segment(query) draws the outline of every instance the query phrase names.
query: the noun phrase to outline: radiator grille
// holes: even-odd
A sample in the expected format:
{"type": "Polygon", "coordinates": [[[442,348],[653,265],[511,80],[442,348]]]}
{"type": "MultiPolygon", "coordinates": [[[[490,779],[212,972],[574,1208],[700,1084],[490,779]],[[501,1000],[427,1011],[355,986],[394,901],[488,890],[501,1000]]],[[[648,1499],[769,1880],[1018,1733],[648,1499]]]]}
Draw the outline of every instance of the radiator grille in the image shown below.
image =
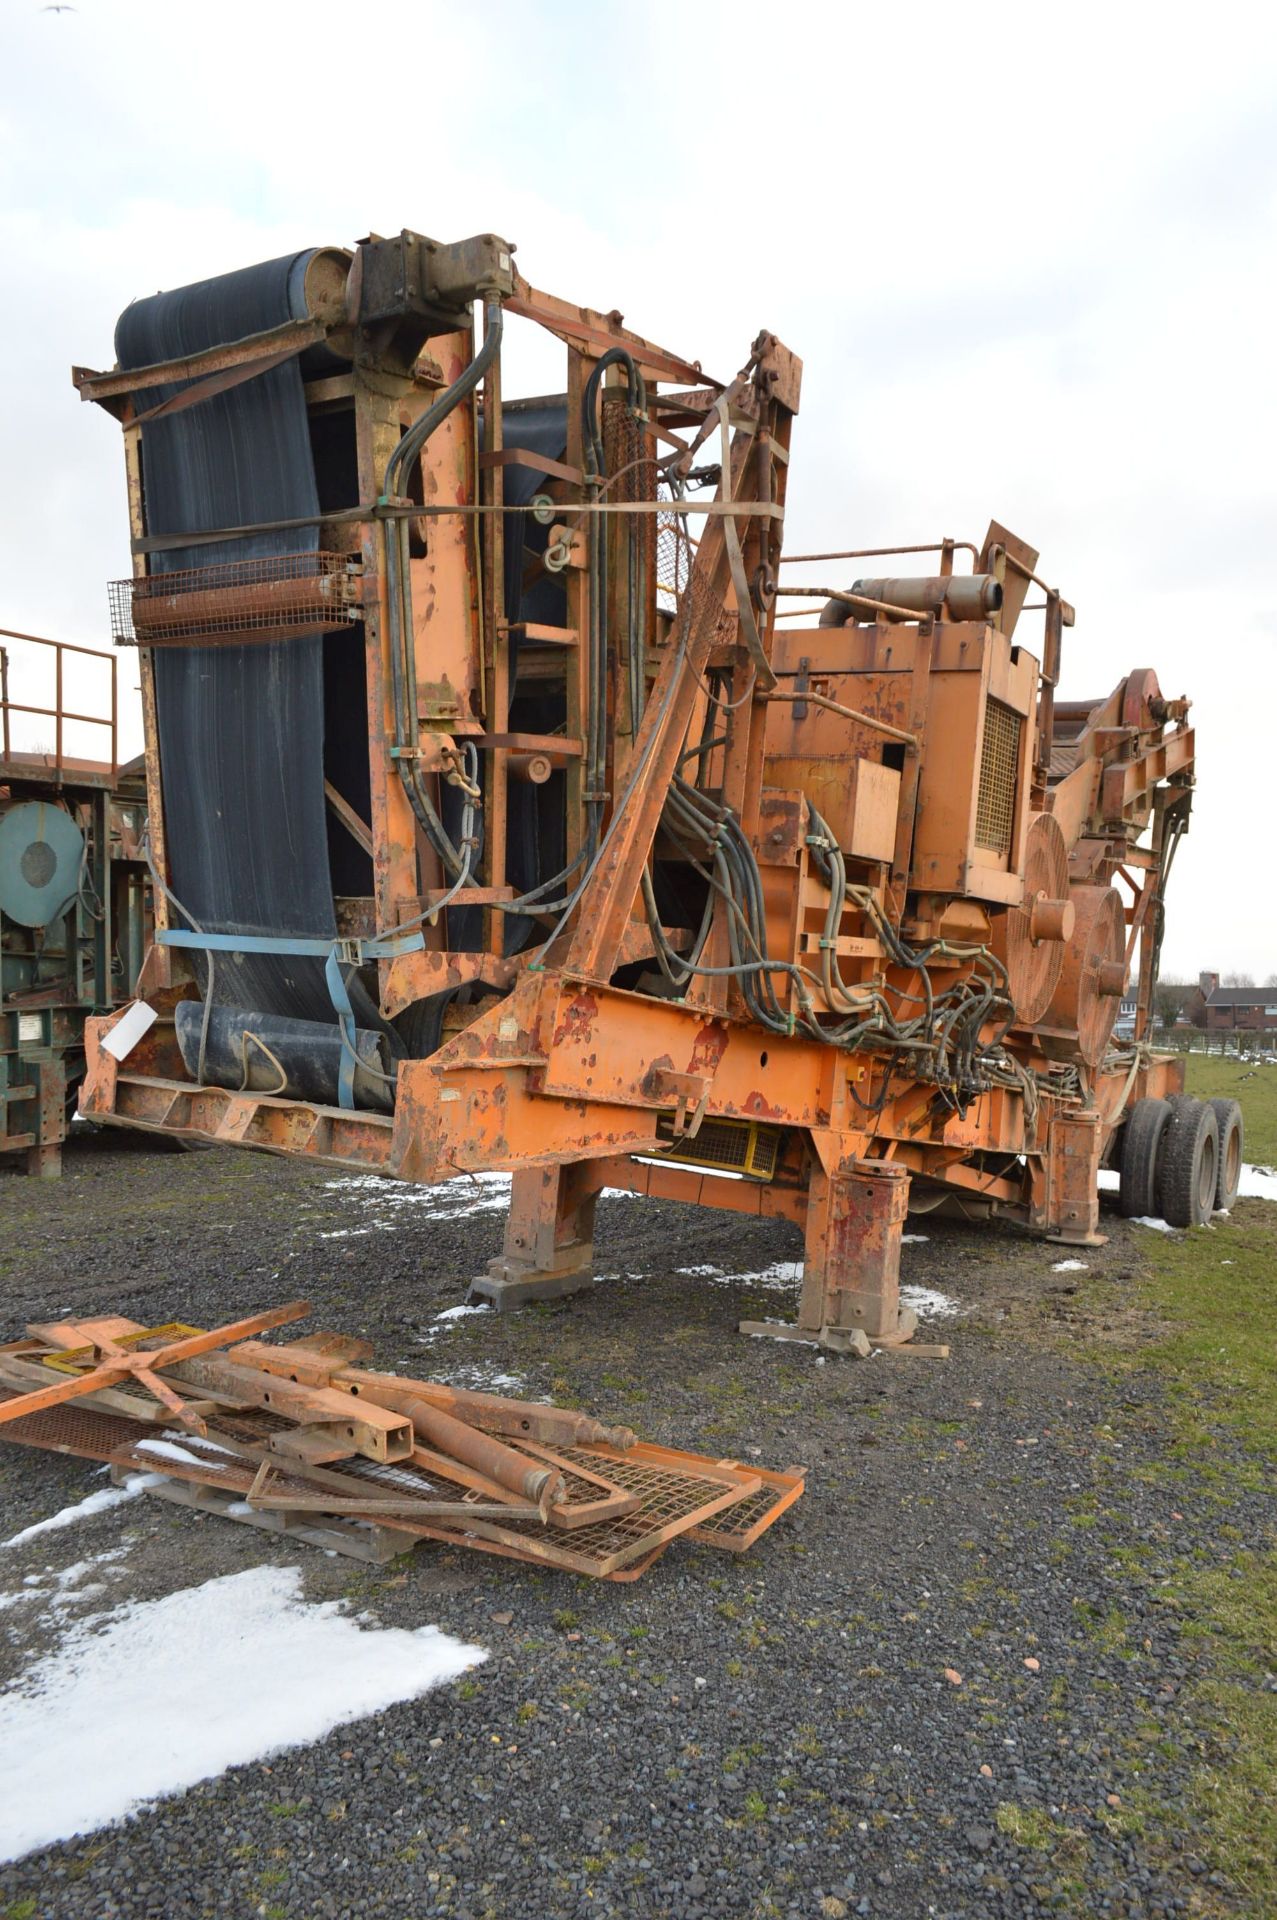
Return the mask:
{"type": "Polygon", "coordinates": [[[1009,853],[1013,835],[1022,717],[1003,703],[991,698],[986,703],[974,840],[980,848],[1003,855],[1009,853]]]}

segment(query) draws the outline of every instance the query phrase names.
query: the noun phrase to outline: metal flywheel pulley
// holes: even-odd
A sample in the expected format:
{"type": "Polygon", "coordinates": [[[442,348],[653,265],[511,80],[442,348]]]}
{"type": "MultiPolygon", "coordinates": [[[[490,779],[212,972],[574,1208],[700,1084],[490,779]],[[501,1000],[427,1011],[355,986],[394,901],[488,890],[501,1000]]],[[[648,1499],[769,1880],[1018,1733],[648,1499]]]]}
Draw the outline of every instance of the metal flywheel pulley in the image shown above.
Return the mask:
{"type": "Polygon", "coordinates": [[[26,927],[44,927],[56,919],[77,893],[84,854],[84,838],[78,825],[68,811],[52,802],[22,802],[0,813],[0,913],[26,927]]]}
{"type": "Polygon", "coordinates": [[[1007,969],[1009,989],[1015,1006],[1017,1025],[1030,1025],[1043,1018],[1059,983],[1065,959],[1065,945],[1074,931],[1075,910],[1069,895],[1068,853],[1062,829],[1052,814],[1031,814],[1025,841],[1024,895],[1022,904],[995,918],[990,944],[1007,969]]]}
{"type": "Polygon", "coordinates": [[[1077,885],[1070,894],[1076,917],[1072,935],[1066,944],[1059,983],[1045,1015],[1043,1040],[1046,1052],[1059,1059],[1080,1058],[1087,1066],[1096,1067],[1103,1058],[1113,1031],[1127,977],[1125,957],[1125,917],[1121,895],[1113,888],[1077,885]]]}

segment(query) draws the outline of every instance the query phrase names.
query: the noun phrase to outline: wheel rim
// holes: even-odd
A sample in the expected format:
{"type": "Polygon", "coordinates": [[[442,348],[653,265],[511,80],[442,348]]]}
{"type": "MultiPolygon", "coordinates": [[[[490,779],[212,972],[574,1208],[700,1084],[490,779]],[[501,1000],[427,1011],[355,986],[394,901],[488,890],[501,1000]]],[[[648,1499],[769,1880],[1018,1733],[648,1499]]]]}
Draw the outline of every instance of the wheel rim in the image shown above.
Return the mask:
{"type": "Polygon", "coordinates": [[[1217,1146],[1215,1141],[1208,1133],[1203,1139],[1199,1166],[1198,1189],[1199,1209],[1205,1219],[1213,1212],[1217,1174],[1217,1146]]]}

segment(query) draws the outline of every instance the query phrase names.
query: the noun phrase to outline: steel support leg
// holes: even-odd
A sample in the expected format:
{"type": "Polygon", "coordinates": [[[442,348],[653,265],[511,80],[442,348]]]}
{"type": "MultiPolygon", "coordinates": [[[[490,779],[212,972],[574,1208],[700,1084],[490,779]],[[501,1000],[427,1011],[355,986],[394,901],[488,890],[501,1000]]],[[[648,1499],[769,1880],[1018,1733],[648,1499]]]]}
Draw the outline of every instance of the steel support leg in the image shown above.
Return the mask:
{"type": "Polygon", "coordinates": [[[558,1298],[588,1288],[593,1282],[593,1223],[601,1172],[593,1161],[580,1161],[515,1172],[503,1251],[471,1285],[471,1298],[489,1301],[501,1311],[534,1301],[558,1298]]]}
{"type": "Polygon", "coordinates": [[[49,1179],[60,1178],[62,1171],[62,1150],[60,1141],[50,1144],[40,1144],[26,1150],[25,1169],[28,1176],[49,1179]]]}
{"type": "Polygon", "coordinates": [[[874,1345],[897,1345],[909,1339],[916,1326],[916,1315],[899,1303],[899,1270],[902,1233],[908,1205],[909,1173],[891,1164],[849,1162],[833,1174],[814,1170],[808,1190],[804,1275],[797,1327],[765,1322],[743,1322],[741,1331],[815,1342],[832,1350],[867,1354],[874,1345]]]}
{"type": "Polygon", "coordinates": [[[1093,1246],[1105,1244],[1107,1237],[1097,1232],[1099,1217],[1098,1173],[1102,1139],[1098,1113],[1057,1113],[1050,1123],[1047,1158],[1046,1238],[1069,1244],[1093,1246]]]}

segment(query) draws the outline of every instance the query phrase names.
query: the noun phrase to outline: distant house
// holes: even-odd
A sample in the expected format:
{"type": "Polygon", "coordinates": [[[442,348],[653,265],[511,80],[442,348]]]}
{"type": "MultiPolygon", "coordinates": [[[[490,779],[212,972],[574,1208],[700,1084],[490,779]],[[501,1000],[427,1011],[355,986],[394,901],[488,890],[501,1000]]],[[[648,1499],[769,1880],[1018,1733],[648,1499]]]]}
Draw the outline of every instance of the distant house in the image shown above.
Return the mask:
{"type": "Polygon", "coordinates": [[[1137,985],[1128,987],[1121,998],[1118,1015],[1114,1028],[1114,1035],[1120,1039],[1130,1038],[1134,1036],[1138,1006],[1138,991],[1137,985]]]}
{"type": "Polygon", "coordinates": [[[1209,1032],[1232,1031],[1277,1031],[1277,987],[1220,987],[1218,974],[1203,972],[1187,1008],[1188,1016],[1193,1025],[1209,1032]]]}

